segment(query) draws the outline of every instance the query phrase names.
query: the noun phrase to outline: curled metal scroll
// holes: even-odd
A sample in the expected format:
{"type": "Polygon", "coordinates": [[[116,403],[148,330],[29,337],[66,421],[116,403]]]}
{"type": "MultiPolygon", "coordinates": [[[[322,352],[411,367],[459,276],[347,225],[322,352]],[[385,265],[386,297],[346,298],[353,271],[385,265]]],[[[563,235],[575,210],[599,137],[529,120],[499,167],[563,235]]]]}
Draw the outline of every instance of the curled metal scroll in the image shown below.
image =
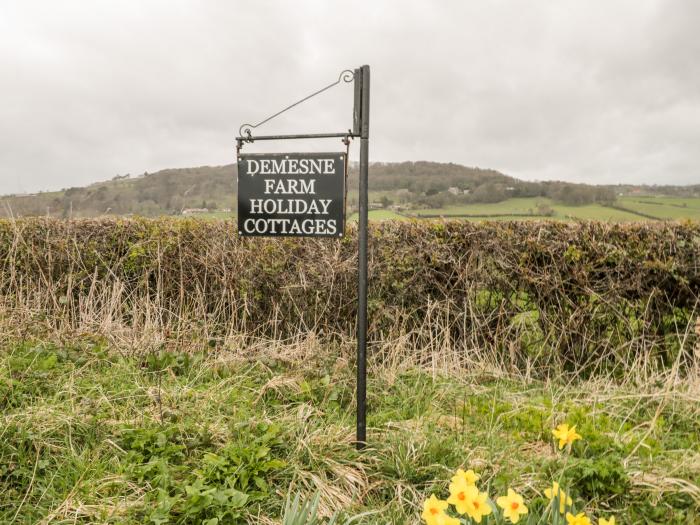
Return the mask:
{"type": "Polygon", "coordinates": [[[354,72],[351,70],[344,70],[339,75],[338,80],[309,95],[302,99],[288,106],[274,114],[255,124],[243,124],[239,129],[239,137],[247,137],[248,139],[252,139],[252,130],[270,121],[283,113],[304,102],[326,91],[342,82],[351,82],[354,78],[354,72]]]}

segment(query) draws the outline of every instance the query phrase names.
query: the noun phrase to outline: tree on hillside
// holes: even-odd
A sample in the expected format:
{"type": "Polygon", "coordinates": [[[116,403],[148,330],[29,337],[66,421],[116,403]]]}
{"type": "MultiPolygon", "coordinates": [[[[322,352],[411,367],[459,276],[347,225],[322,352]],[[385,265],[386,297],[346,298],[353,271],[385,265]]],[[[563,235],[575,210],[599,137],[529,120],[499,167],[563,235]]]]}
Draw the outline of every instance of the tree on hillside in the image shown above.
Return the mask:
{"type": "Polygon", "coordinates": [[[472,193],[472,199],[476,202],[493,203],[502,201],[510,197],[507,193],[504,185],[489,183],[485,183],[476,188],[472,193]]]}

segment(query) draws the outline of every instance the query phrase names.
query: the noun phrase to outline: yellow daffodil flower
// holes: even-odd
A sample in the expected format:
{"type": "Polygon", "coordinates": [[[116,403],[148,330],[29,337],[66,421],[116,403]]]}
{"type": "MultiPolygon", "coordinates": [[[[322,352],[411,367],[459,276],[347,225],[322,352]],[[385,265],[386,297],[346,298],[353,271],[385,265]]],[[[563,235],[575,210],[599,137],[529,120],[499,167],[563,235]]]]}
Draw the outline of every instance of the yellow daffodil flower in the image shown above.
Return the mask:
{"type": "Polygon", "coordinates": [[[503,509],[503,516],[509,519],[513,523],[517,523],[522,515],[527,514],[528,510],[524,503],[523,497],[516,493],[513,489],[509,488],[506,496],[502,496],[497,499],[497,505],[503,509]]]}
{"type": "Polygon", "coordinates": [[[455,506],[457,512],[463,515],[466,514],[477,523],[481,522],[482,517],[490,514],[493,511],[487,501],[488,495],[484,492],[479,492],[476,486],[467,484],[464,478],[455,476],[456,480],[449,485],[450,496],[446,501],[455,506]]]}
{"type": "Polygon", "coordinates": [[[615,525],[615,517],[613,516],[609,518],[611,519],[600,518],[599,523],[599,525],[615,525]]]}
{"type": "Polygon", "coordinates": [[[425,520],[427,525],[460,525],[460,521],[455,518],[448,516],[445,512],[449,505],[447,501],[440,500],[433,495],[429,499],[424,502],[424,509],[422,515],[423,519],[425,520]]]}
{"type": "Polygon", "coordinates": [[[450,495],[447,499],[448,503],[453,505],[459,514],[466,514],[468,511],[468,501],[473,498],[478,494],[478,489],[473,485],[467,484],[464,479],[455,476],[449,486],[450,495]]]}
{"type": "Polygon", "coordinates": [[[590,520],[584,513],[580,513],[575,516],[570,513],[566,513],[566,520],[568,525],[592,525],[590,520]]]}
{"type": "Polygon", "coordinates": [[[475,485],[480,478],[480,476],[470,469],[465,472],[463,469],[458,469],[456,474],[451,478],[451,482],[454,483],[458,482],[461,478],[467,485],[475,485]]]}
{"type": "Polygon", "coordinates": [[[576,426],[571,427],[567,424],[559,424],[556,429],[552,431],[552,435],[559,440],[559,447],[560,451],[565,445],[570,445],[576,440],[582,438],[575,430],[576,426]]]}
{"type": "Polygon", "coordinates": [[[552,501],[558,496],[559,500],[559,513],[564,514],[566,506],[571,506],[573,503],[572,499],[561,489],[558,482],[554,481],[552,487],[552,488],[545,489],[544,493],[549,500],[552,501]]]}

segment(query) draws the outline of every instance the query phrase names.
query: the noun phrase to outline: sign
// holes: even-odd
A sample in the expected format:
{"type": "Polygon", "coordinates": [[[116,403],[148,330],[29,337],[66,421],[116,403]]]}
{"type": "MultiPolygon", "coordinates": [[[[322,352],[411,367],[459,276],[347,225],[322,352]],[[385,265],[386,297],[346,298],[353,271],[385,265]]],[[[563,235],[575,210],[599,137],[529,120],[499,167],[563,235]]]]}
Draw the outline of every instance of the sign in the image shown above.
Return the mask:
{"type": "Polygon", "coordinates": [[[240,154],[238,161],[238,228],[240,236],[343,237],[345,224],[345,173],[346,153],[332,153],[240,154]]]}
{"type": "Polygon", "coordinates": [[[367,292],[368,284],[368,192],[369,158],[370,68],[367,64],[353,71],[343,70],[336,81],[255,124],[240,125],[236,148],[238,156],[238,218],[239,234],[243,236],[294,236],[343,237],[345,218],[344,193],[346,158],[344,153],[305,154],[299,153],[264,155],[240,155],[244,144],[265,140],[341,138],[347,147],[351,138],[360,138],[358,218],[357,387],[356,447],[362,450],[366,445],[366,406],[367,372],[366,361],[368,310],[367,292]],[[353,80],[354,86],[353,127],[346,132],[285,135],[252,135],[252,131],[289,110],[339,84],[353,80]]]}

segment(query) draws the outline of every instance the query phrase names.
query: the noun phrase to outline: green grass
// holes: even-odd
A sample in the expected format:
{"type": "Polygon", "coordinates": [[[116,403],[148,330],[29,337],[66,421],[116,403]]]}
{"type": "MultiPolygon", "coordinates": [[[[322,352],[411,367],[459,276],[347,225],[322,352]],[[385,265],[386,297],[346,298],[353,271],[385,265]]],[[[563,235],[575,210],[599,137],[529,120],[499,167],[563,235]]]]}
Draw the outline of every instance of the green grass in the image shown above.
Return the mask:
{"type": "MultiPolygon", "coordinates": [[[[415,210],[411,212],[416,215],[441,215],[447,218],[452,215],[482,215],[484,220],[522,220],[535,219],[540,220],[544,219],[565,220],[599,220],[624,222],[646,220],[641,217],[632,213],[605,207],[597,204],[578,206],[569,206],[558,204],[547,198],[515,198],[500,202],[491,204],[480,203],[469,205],[448,207],[441,209],[415,210]],[[537,215],[537,208],[540,203],[549,207],[555,212],[550,218],[537,215]],[[533,217],[509,217],[508,214],[533,214],[533,217]]],[[[470,217],[471,220],[481,220],[477,217],[470,217]]]]}
{"type": "Polygon", "coordinates": [[[630,210],[629,212],[596,204],[577,206],[569,206],[557,203],[547,198],[515,198],[492,204],[482,203],[433,209],[411,210],[410,215],[438,215],[446,217],[462,215],[470,215],[478,217],[463,217],[469,220],[523,220],[548,218],[556,220],[598,220],[620,222],[644,221],[649,219],[635,213],[638,212],[663,219],[675,220],[682,219],[700,220],[700,199],[687,199],[668,197],[621,197],[617,204],[630,210]],[[550,207],[554,212],[551,218],[534,215],[530,217],[513,217],[508,214],[536,214],[539,203],[550,207]]]}
{"type": "Polygon", "coordinates": [[[666,196],[624,196],[619,198],[622,201],[637,201],[671,205],[697,209],[700,209],[700,198],[693,198],[666,196]]]}
{"type": "MultiPolygon", "coordinates": [[[[378,210],[370,210],[368,215],[369,220],[377,221],[392,220],[407,220],[407,217],[397,213],[389,210],[380,209],[378,210]]],[[[348,217],[348,222],[356,222],[358,219],[358,213],[353,213],[348,217]]]]}
{"type": "Polygon", "coordinates": [[[443,208],[412,210],[411,214],[436,215],[499,215],[536,213],[537,204],[543,203],[549,205],[550,203],[549,199],[539,198],[514,198],[508,200],[496,203],[478,203],[460,206],[451,206],[443,208]]]}
{"type": "Polygon", "coordinates": [[[643,221],[647,219],[631,213],[603,206],[598,204],[594,204],[578,206],[568,206],[556,204],[551,207],[555,210],[557,218],[573,219],[580,220],[598,220],[616,222],[624,222],[643,221]]]}
{"type": "Polygon", "coordinates": [[[514,486],[535,508],[543,503],[542,492],[558,476],[587,513],[617,514],[617,523],[694,524],[700,510],[700,413],[697,384],[676,378],[619,385],[606,380],[542,383],[506,373],[484,374],[475,365],[456,372],[420,368],[398,358],[399,366],[371,362],[368,390],[369,418],[369,449],[359,453],[354,446],[354,373],[352,344],[328,344],[315,340],[289,347],[277,344],[237,354],[205,347],[199,355],[161,352],[127,358],[101,341],[84,338],[62,346],[34,341],[4,342],[0,356],[0,523],[270,523],[279,517],[288,493],[321,493],[321,511],[343,510],[346,516],[372,512],[355,523],[417,523],[423,499],[433,492],[445,497],[448,480],[457,467],[473,468],[482,475],[481,483],[495,496],[514,486]],[[553,448],[550,430],[561,421],[575,424],[585,440],[577,443],[570,458],[553,448]]]}
{"type": "Polygon", "coordinates": [[[624,197],[619,199],[619,204],[624,207],[649,215],[662,219],[677,220],[687,219],[696,220],[700,220],[700,199],[666,198],[661,197],[657,198],[651,197],[644,198],[640,197],[624,197]]]}

